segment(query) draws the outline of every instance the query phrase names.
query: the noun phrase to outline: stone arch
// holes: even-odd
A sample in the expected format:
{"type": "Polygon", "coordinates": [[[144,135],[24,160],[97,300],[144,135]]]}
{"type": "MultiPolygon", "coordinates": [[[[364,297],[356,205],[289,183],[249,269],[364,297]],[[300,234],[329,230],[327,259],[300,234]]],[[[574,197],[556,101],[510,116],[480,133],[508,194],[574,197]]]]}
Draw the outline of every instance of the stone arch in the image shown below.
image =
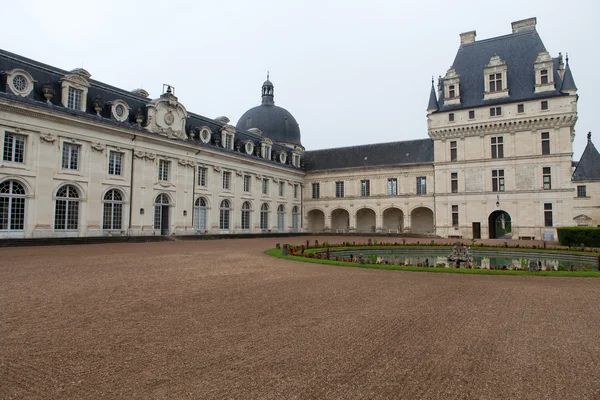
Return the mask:
{"type": "Polygon", "coordinates": [[[434,233],[434,216],[433,212],[429,207],[419,206],[414,208],[411,212],[411,232],[421,234],[434,233]]]}
{"type": "MultiPolygon", "coordinates": [[[[34,189],[31,185],[27,180],[20,176],[14,175],[8,175],[1,178],[0,179],[0,183],[7,181],[15,181],[22,185],[24,188],[26,197],[33,197],[34,193],[34,189]]],[[[63,184],[59,185],[54,189],[54,194],[56,191],[63,184]]]]}
{"type": "Polygon", "coordinates": [[[356,231],[363,233],[375,233],[376,229],[376,213],[372,208],[364,207],[356,211],[356,231]]]}
{"type": "Polygon", "coordinates": [[[382,214],[383,229],[383,233],[393,232],[396,233],[402,233],[404,226],[404,215],[403,211],[399,208],[391,206],[385,209],[382,214]]]}
{"type": "Polygon", "coordinates": [[[313,209],[307,212],[307,227],[308,231],[314,233],[323,232],[325,228],[325,215],[323,211],[319,209],[313,209]]]}
{"type": "Polygon", "coordinates": [[[510,214],[503,210],[496,210],[490,214],[488,218],[489,234],[489,239],[512,239],[512,222],[510,214]]]}
{"type": "Polygon", "coordinates": [[[350,213],[345,209],[340,207],[331,211],[331,229],[332,233],[344,233],[348,232],[350,221],[350,213]]]}

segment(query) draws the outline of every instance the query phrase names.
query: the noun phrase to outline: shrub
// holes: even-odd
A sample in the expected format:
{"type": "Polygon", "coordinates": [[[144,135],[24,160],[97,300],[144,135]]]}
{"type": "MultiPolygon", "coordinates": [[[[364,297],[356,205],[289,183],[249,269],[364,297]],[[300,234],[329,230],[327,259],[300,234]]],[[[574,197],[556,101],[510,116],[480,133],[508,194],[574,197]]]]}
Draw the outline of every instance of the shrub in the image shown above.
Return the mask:
{"type": "Polygon", "coordinates": [[[594,227],[562,227],[557,229],[560,244],[566,246],[580,246],[582,245],[590,247],[600,247],[600,228],[594,227]]]}

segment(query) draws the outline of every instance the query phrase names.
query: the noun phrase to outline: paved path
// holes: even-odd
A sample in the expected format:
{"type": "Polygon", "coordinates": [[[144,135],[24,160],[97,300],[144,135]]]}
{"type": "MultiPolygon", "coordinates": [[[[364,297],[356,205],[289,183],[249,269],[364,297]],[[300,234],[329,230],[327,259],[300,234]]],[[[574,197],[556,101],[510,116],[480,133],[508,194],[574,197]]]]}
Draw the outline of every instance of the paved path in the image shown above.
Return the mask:
{"type": "MultiPolygon", "coordinates": [[[[307,238],[291,239],[252,239],[0,249],[0,399],[479,399],[600,399],[600,280],[591,278],[561,278],[443,274],[357,269],[272,259],[261,252],[279,241],[303,243],[307,238]]],[[[332,242],[344,239],[317,237],[332,242]]]]}

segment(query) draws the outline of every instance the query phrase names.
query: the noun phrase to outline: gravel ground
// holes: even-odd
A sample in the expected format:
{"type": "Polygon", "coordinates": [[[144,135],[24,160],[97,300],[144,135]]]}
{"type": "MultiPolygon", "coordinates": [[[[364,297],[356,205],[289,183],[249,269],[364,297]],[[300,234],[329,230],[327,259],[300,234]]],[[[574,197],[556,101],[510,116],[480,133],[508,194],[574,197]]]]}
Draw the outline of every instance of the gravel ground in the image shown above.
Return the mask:
{"type": "MultiPolygon", "coordinates": [[[[453,399],[600,399],[600,280],[591,278],[561,278],[443,274],[359,269],[295,262],[268,257],[262,253],[277,242],[303,243],[306,239],[252,239],[0,249],[0,399],[453,399]]],[[[344,241],[322,237],[318,240],[344,241]]]]}

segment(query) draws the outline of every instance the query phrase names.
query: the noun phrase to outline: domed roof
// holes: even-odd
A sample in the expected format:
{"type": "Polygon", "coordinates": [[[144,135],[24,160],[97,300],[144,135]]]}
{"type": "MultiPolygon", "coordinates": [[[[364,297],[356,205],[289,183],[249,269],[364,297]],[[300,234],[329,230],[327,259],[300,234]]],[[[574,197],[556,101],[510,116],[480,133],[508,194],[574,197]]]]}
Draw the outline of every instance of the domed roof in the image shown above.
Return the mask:
{"type": "Polygon", "coordinates": [[[273,85],[267,78],[262,87],[262,104],[247,111],[240,118],[236,126],[237,129],[246,130],[253,128],[257,128],[261,131],[263,136],[270,139],[275,142],[293,144],[301,146],[301,136],[299,126],[292,114],[285,109],[274,105],[273,85]]]}

